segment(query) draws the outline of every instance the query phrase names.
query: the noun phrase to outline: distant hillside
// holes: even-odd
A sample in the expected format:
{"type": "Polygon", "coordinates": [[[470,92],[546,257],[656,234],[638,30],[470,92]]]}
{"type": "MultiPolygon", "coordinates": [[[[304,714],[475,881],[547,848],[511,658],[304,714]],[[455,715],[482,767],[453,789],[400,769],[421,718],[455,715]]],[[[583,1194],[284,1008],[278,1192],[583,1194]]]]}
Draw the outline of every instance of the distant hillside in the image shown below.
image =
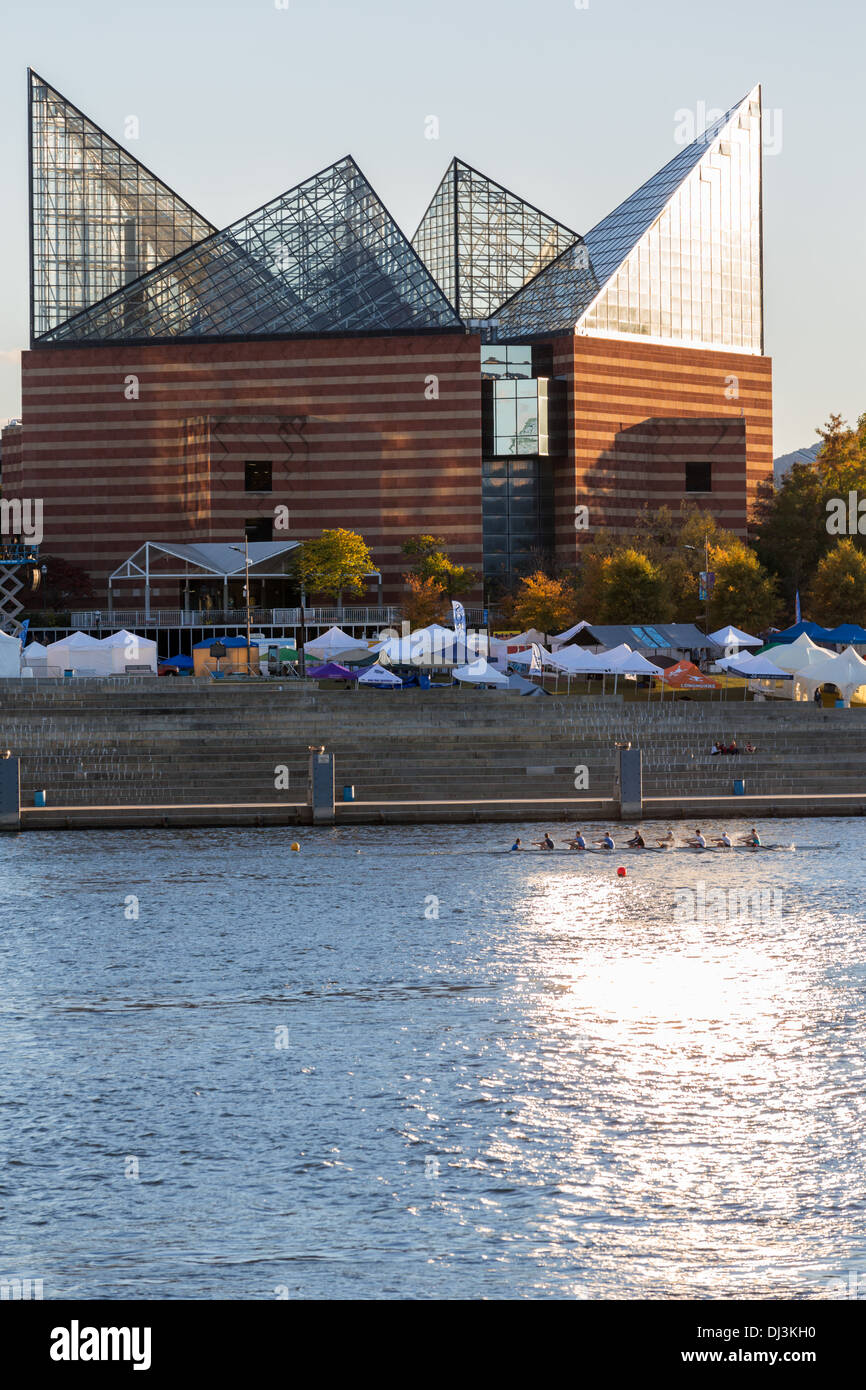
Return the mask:
{"type": "Polygon", "coordinates": [[[774,483],[776,487],[780,486],[783,476],[796,463],[810,463],[814,461],[821,447],[822,440],[814,444],[794,451],[774,459],[774,483]]]}

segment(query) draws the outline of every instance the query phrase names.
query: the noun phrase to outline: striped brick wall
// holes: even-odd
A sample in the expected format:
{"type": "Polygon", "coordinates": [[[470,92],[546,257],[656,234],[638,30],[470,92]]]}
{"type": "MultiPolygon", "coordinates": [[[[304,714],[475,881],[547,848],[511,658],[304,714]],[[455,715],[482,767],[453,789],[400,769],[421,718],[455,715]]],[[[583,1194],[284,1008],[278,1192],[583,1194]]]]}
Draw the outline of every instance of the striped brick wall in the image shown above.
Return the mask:
{"type": "MultiPolygon", "coordinates": [[[[289,531],[274,530],[275,538],[301,539],[341,525],[362,532],[385,579],[385,599],[397,597],[405,564],[399,549],[404,537],[424,530],[447,537],[456,560],[481,566],[481,530],[479,337],[445,333],[402,337],[287,340],[92,348],[36,349],[22,354],[24,446],[19,483],[21,495],[44,498],[45,548],[90,571],[103,597],[106,577],[144,541],[241,541],[246,519],[272,516],[280,504],[289,509],[289,531]],[[244,492],[244,461],[269,459],[273,465],[273,494],[244,492]]],[[[125,605],[142,597],[129,583],[117,589],[117,602],[125,605]]]]}
{"type": "MultiPolygon", "coordinates": [[[[481,568],[481,437],[479,337],[445,333],[413,336],[30,350],[22,355],[23,433],[4,441],[4,495],[43,498],[45,549],[89,570],[103,599],[106,577],[145,541],[240,541],[245,521],[289,508],[288,539],[302,539],[340,525],[363,533],[383,574],[386,601],[398,598],[405,564],[399,546],[409,534],[425,530],[446,537],[456,560],[481,568]],[[253,459],[273,462],[273,494],[245,493],[244,462],[253,459]]],[[[553,461],[559,558],[573,563],[581,539],[603,527],[628,528],[641,508],[692,500],[710,508],[723,524],[743,535],[757,482],[772,474],[771,363],[767,358],[567,335],[554,341],[555,372],[569,380],[569,456],[553,461]],[[688,459],[713,461],[712,494],[684,492],[684,463],[688,459]],[[591,532],[574,531],[574,506],[589,506],[591,532]]],[[[132,584],[117,589],[117,604],[132,605],[143,597],[132,584]]],[[[167,606],[176,602],[175,586],[156,595],[167,606]]]]}
{"type": "Polygon", "coordinates": [[[603,527],[628,529],[640,508],[667,505],[676,512],[683,501],[692,501],[711,511],[723,525],[744,536],[758,483],[772,474],[772,387],[770,358],[579,336],[555,340],[555,372],[570,379],[570,459],[555,464],[557,549],[561,560],[572,563],[581,539],[603,527]],[[687,494],[684,489],[685,461],[712,461],[712,493],[687,494]],[[589,507],[591,532],[574,531],[574,508],[581,503],[589,507]]]}

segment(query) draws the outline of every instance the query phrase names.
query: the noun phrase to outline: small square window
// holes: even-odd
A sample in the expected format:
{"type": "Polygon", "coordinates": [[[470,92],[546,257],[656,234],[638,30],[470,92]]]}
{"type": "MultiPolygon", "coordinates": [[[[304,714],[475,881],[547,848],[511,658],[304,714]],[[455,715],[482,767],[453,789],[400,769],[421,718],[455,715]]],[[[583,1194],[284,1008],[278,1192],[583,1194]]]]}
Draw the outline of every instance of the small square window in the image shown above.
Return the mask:
{"type": "Polygon", "coordinates": [[[712,466],[710,462],[696,461],[690,461],[685,463],[685,489],[686,493],[703,492],[710,492],[712,488],[712,466]]]}
{"type": "Polygon", "coordinates": [[[272,461],[245,461],[245,492],[263,492],[270,493],[272,489],[272,461]]]}
{"type": "Polygon", "coordinates": [[[245,535],[248,542],[272,541],[273,537],[272,532],[272,517],[246,519],[244,525],[245,535]]]}

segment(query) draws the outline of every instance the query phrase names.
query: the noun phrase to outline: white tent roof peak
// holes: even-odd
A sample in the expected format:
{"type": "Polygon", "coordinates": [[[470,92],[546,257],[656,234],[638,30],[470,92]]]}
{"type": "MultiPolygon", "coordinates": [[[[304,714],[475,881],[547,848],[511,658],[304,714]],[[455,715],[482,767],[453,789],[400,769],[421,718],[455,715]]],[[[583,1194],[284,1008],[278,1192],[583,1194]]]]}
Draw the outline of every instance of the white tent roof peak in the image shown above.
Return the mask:
{"type": "Polygon", "coordinates": [[[538,643],[534,643],[533,645],[516,653],[512,653],[508,654],[508,661],[515,664],[524,665],[528,666],[531,662],[533,657],[533,647],[537,647],[542,663],[549,664],[552,659],[552,653],[538,643]]]}
{"type": "Polygon", "coordinates": [[[581,632],[590,626],[588,620],[581,620],[565,631],[557,635],[551,637],[550,642],[553,650],[569,642],[581,632]]]}
{"type": "Polygon", "coordinates": [[[367,669],[358,679],[358,684],[401,686],[403,681],[392,672],[377,663],[367,669]]]}
{"type": "Polygon", "coordinates": [[[131,642],[136,643],[140,646],[147,645],[155,648],[158,644],[154,641],[124,629],[102,638],[100,645],[107,647],[124,646],[131,642]]]}
{"type": "Polygon", "coordinates": [[[805,668],[814,666],[832,656],[828,649],[816,644],[804,632],[792,643],[778,645],[765,654],[779,669],[792,673],[799,672],[805,668]]]}
{"type": "Polygon", "coordinates": [[[62,646],[75,650],[98,647],[100,646],[100,641],[81,631],[77,631],[48,645],[48,650],[62,646]]]}
{"type": "Polygon", "coordinates": [[[456,680],[466,683],[485,684],[507,687],[509,683],[509,678],[487,663],[484,659],[479,657],[468,664],[454,669],[453,675],[456,680]]]}
{"type": "Polygon", "coordinates": [[[762,646],[762,641],[735,627],[731,626],[725,628],[721,628],[714,632],[709,634],[710,639],[721,647],[736,646],[762,646]]]}

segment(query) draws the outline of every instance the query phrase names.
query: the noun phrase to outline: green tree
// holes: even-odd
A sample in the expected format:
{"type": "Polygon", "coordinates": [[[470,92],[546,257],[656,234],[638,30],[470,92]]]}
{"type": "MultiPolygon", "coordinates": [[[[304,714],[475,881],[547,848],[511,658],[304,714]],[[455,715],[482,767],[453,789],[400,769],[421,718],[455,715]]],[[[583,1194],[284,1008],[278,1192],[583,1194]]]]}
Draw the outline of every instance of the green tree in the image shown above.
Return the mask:
{"type": "MultiPolygon", "coordinates": [[[[804,592],[814,577],[822,557],[832,550],[837,535],[828,524],[832,500],[841,498],[847,504],[849,492],[866,499],[866,414],[862,414],[854,428],[850,428],[840,416],[833,415],[818,433],[823,441],[815,463],[797,464],[787,473],[777,490],[769,483],[760,488],[754,514],[756,550],[762,563],[778,577],[790,611],[796,591],[804,592]]],[[[855,548],[862,544],[859,535],[852,537],[855,548]]]]}
{"type": "Polygon", "coordinates": [[[324,530],[320,537],[305,541],[300,550],[297,563],[299,577],[307,594],[334,595],[341,604],[344,592],[356,596],[362,595],[366,587],[365,579],[375,568],[367,544],[359,534],[343,528],[324,530]]]}
{"type": "Polygon", "coordinates": [[[716,577],[709,605],[710,630],[729,623],[751,632],[760,631],[770,626],[778,613],[779,603],[777,581],[762,566],[756,554],[741,541],[736,541],[727,547],[710,547],[710,566],[716,577]]]}
{"type": "Polygon", "coordinates": [[[809,613],[813,619],[829,627],[848,622],[862,624],[866,615],[866,553],[855,545],[850,537],[839,541],[819,562],[808,596],[809,613]]]}
{"type": "Polygon", "coordinates": [[[546,634],[556,634],[564,630],[575,621],[574,595],[569,585],[561,579],[554,578],[539,570],[520,581],[513,603],[513,619],[523,631],[534,628],[546,634]]]}
{"type": "Polygon", "coordinates": [[[410,572],[422,579],[433,579],[439,586],[449,601],[475,589],[479,581],[478,573],[467,566],[461,565],[452,560],[447,552],[445,540],[428,534],[420,534],[408,538],[402,545],[404,556],[415,561],[410,572]]]}
{"type": "Polygon", "coordinates": [[[777,575],[790,610],[796,592],[805,590],[828,543],[826,502],[834,491],[822,478],[816,466],[811,464],[794,464],[776,491],[770,482],[759,489],[755,512],[755,551],[764,566],[777,575]]]}
{"type": "Polygon", "coordinates": [[[670,614],[671,600],[662,568],[632,546],[618,551],[602,560],[600,571],[600,610],[594,620],[603,623],[629,623],[667,620],[670,614]]]}

